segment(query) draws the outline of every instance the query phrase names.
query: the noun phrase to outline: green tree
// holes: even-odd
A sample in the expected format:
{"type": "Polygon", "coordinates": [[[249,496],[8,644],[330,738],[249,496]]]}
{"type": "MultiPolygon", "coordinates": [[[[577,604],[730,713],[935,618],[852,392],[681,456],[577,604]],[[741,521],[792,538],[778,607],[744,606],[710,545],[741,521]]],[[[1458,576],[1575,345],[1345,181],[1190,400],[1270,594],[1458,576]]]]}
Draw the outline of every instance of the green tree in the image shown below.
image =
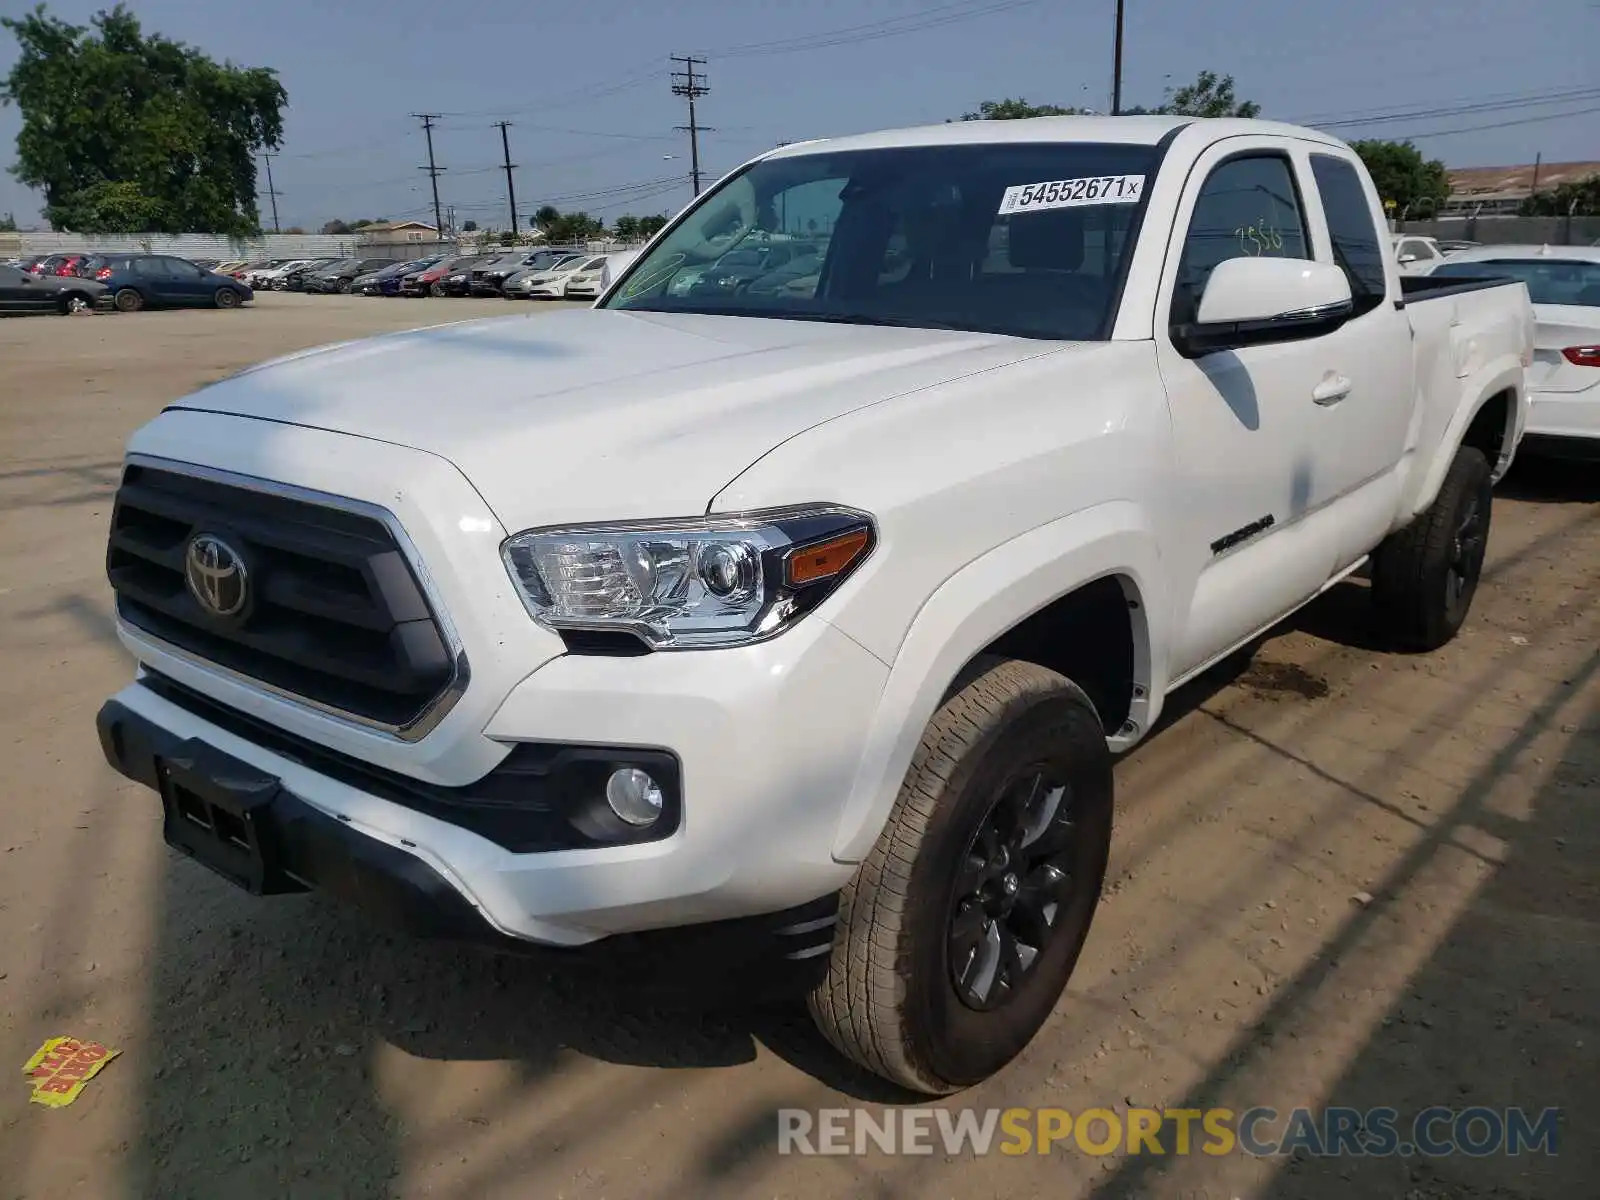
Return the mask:
{"type": "Polygon", "coordinates": [[[1600,173],[1576,181],[1563,183],[1551,190],[1537,193],[1526,199],[1520,207],[1521,215],[1536,216],[1600,216],[1600,173]]]}
{"type": "Polygon", "coordinates": [[[475,232],[479,228],[478,224],[475,220],[469,219],[462,224],[462,232],[475,232]]]}
{"type": "Polygon", "coordinates": [[[546,204],[536,210],[533,216],[534,225],[548,235],[550,231],[563,216],[558,209],[551,205],[546,204]]]}
{"type": "Polygon", "coordinates": [[[964,121],[1021,119],[1045,116],[1074,115],[1080,110],[1052,105],[1035,105],[1021,98],[1008,98],[1000,101],[985,101],[979,104],[978,111],[965,113],[960,119],[964,121]]]}
{"type": "Polygon", "coordinates": [[[273,70],[219,64],[196,49],[155,34],[145,35],[137,18],[122,4],[91,17],[91,27],[72,25],[49,15],[42,3],[27,15],[0,19],[19,44],[19,57],[0,83],[0,103],[17,105],[22,117],[14,176],[45,194],[45,216],[53,228],[85,232],[211,232],[244,237],[260,230],[256,196],[256,154],[281,145],[286,94],[273,70]]]}
{"type": "Polygon", "coordinates": [[[0,217],[0,232],[16,232],[18,227],[13,213],[8,212],[2,217],[0,217]]]}
{"type": "Polygon", "coordinates": [[[347,235],[352,231],[350,225],[344,221],[335,219],[325,223],[321,228],[320,232],[325,235],[347,235]]]}
{"type": "MultiPolygon", "coordinates": [[[[1229,117],[1252,118],[1261,114],[1260,105],[1252,101],[1238,101],[1235,92],[1235,82],[1232,76],[1219,76],[1213,71],[1201,71],[1194,82],[1177,89],[1167,89],[1164,102],[1154,109],[1138,106],[1122,108],[1122,115],[1170,114],[1203,117],[1229,117]]],[[[1086,110],[1047,104],[1034,104],[1020,98],[998,101],[983,101],[976,112],[968,112],[961,117],[962,121],[1020,119],[1043,116],[1078,115],[1086,110]]]]}
{"type": "Polygon", "coordinates": [[[1260,105],[1252,101],[1238,101],[1235,95],[1235,83],[1232,76],[1219,76],[1211,71],[1201,71],[1194,82],[1174,91],[1169,89],[1164,103],[1155,111],[1159,113],[1200,117],[1222,117],[1255,118],[1262,112],[1260,105]]]}
{"type": "Polygon", "coordinates": [[[1393,206],[1397,212],[1431,215],[1450,194],[1450,186],[1444,164],[1438,160],[1429,160],[1409,141],[1371,139],[1353,141],[1351,145],[1366,167],[1385,206],[1393,206]]]}
{"type": "Polygon", "coordinates": [[[616,237],[625,242],[631,242],[640,238],[640,219],[634,216],[625,214],[614,221],[613,226],[616,237]]]}
{"type": "Polygon", "coordinates": [[[651,215],[640,218],[640,236],[646,239],[654,237],[668,222],[668,218],[663,215],[651,215]]]}
{"type": "Polygon", "coordinates": [[[574,243],[581,242],[604,232],[604,224],[585,212],[559,214],[556,221],[545,230],[547,238],[551,241],[559,243],[574,243]]]}

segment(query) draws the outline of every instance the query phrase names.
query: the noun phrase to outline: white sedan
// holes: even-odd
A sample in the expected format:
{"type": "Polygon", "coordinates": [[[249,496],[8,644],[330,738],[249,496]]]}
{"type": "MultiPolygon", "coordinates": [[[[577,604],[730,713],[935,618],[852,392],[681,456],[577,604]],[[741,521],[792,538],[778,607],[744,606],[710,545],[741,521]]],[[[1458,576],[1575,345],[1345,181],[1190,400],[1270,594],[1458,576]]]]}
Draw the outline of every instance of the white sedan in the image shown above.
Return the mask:
{"type": "Polygon", "coordinates": [[[564,296],[568,299],[596,299],[603,289],[605,281],[605,266],[607,256],[602,254],[588,259],[580,265],[578,270],[569,275],[564,285],[564,296]]]}
{"type": "Polygon", "coordinates": [[[1469,278],[1505,275],[1523,281],[1528,288],[1537,324],[1534,362],[1527,375],[1531,406],[1522,450],[1527,454],[1600,459],[1600,248],[1538,245],[1486,245],[1460,251],[1430,268],[1428,275],[1469,278]]]}
{"type": "Polygon", "coordinates": [[[560,299],[565,296],[568,282],[594,259],[585,257],[577,257],[565,262],[559,263],[552,269],[526,277],[523,294],[535,299],[560,299]]]}

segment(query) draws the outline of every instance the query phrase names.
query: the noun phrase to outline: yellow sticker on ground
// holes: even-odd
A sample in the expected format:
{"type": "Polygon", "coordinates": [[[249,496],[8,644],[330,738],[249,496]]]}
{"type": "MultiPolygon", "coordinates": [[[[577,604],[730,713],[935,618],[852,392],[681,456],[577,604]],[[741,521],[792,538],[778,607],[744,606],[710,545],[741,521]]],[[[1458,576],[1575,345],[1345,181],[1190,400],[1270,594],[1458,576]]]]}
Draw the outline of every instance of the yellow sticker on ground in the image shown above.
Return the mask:
{"type": "Polygon", "coordinates": [[[31,1102],[56,1107],[68,1105],[76,1099],[90,1079],[120,1052],[101,1044],[64,1036],[49,1038],[24,1066],[23,1071],[30,1081],[32,1088],[31,1102]]]}

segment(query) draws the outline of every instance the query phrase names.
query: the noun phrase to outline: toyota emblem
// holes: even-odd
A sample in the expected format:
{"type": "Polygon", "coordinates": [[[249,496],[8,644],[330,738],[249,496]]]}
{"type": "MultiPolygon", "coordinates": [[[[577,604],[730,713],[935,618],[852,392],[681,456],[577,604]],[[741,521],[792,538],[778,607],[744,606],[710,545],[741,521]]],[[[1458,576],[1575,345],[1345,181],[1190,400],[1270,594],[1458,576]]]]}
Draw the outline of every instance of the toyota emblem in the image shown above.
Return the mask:
{"type": "Polygon", "coordinates": [[[218,618],[234,617],[245,608],[249,597],[249,579],[243,556],[227,542],[214,534],[202,533],[191,538],[186,547],[184,562],[185,581],[191,594],[208,615],[218,618]]]}

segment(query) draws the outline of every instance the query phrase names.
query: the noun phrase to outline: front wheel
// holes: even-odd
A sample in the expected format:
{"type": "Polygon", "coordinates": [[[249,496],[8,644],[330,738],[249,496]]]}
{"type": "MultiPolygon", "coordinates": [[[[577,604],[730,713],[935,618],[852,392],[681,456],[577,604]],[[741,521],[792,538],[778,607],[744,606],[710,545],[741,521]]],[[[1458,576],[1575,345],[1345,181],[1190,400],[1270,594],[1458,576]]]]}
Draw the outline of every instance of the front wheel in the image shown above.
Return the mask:
{"type": "Polygon", "coordinates": [[[437,282],[430,285],[429,290],[429,294],[433,297],[438,298],[442,298],[446,296],[446,290],[443,284],[437,282]]]}
{"type": "Polygon", "coordinates": [[[62,315],[73,315],[90,310],[94,306],[88,296],[80,292],[72,292],[62,298],[60,309],[62,315]]]}
{"type": "Polygon", "coordinates": [[[1470,446],[1458,449],[1434,503],[1403,529],[1389,536],[1372,555],[1371,587],[1374,606],[1385,631],[1403,648],[1427,652],[1441,647],[1453,639],[1464,622],[1479,583],[1486,554],[1493,498],[1492,473],[1484,452],[1470,446]]]}
{"type": "Polygon", "coordinates": [[[812,1015],[829,1042],[855,1062],[900,1085],[927,1094],[946,1094],[977,1083],[1002,1069],[1026,1047],[1053,1010],[1079,957],[1101,893],[1109,851],[1113,806],[1112,767],[1099,717],[1084,691],[1061,675],[1023,660],[981,659],[926,728],[887,824],[844,893],[827,977],[808,998],[812,1015]]]}
{"type": "Polygon", "coordinates": [[[125,313],[137,312],[144,307],[144,298],[139,292],[132,288],[121,288],[114,294],[114,305],[118,311],[125,313]]]}
{"type": "Polygon", "coordinates": [[[232,309],[240,306],[240,297],[238,292],[231,288],[224,287],[218,289],[214,297],[215,306],[220,309],[232,309]]]}

